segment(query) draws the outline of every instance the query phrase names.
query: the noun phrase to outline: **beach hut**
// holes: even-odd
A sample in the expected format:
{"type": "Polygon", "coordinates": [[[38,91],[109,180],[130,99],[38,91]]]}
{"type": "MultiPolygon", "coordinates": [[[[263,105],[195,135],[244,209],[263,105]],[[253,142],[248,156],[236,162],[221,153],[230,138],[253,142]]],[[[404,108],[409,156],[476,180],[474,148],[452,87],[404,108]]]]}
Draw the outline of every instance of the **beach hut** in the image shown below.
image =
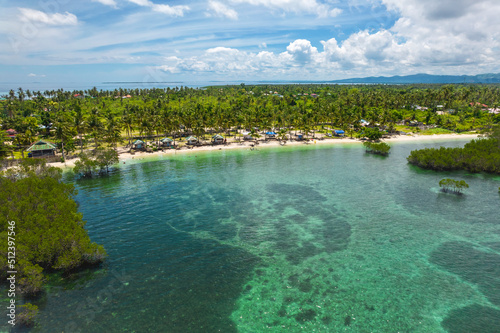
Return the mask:
{"type": "Polygon", "coordinates": [[[173,144],[173,140],[167,137],[166,137],[162,139],[161,138],[160,142],[162,146],[167,147],[171,147],[173,144]]]}
{"type": "Polygon", "coordinates": [[[275,139],[276,137],[276,133],[271,131],[265,133],[267,137],[271,139],[275,139]]]}
{"type": "Polygon", "coordinates": [[[217,144],[223,144],[224,142],[224,137],[221,135],[217,134],[212,137],[212,143],[217,144]]]}
{"type": "Polygon", "coordinates": [[[197,138],[193,136],[190,136],[186,138],[186,141],[188,145],[194,145],[198,143],[198,139],[197,138]]]}
{"type": "Polygon", "coordinates": [[[146,145],[144,141],[137,139],[139,140],[135,140],[132,144],[132,149],[140,150],[144,150],[146,149],[146,145]]]}
{"type": "Polygon", "coordinates": [[[301,141],[304,140],[304,135],[302,134],[296,134],[296,139],[297,141],[301,141]]]}
{"type": "Polygon", "coordinates": [[[35,158],[40,157],[55,156],[56,150],[56,146],[54,143],[47,141],[43,140],[39,140],[39,141],[30,146],[26,151],[28,152],[28,157],[33,157],[35,158]]]}
{"type": "Polygon", "coordinates": [[[251,132],[247,132],[249,131],[241,133],[243,134],[243,140],[253,140],[253,137],[251,136],[251,132]]]}
{"type": "Polygon", "coordinates": [[[343,137],[345,133],[345,131],[343,130],[334,130],[334,135],[339,137],[343,137]]]}

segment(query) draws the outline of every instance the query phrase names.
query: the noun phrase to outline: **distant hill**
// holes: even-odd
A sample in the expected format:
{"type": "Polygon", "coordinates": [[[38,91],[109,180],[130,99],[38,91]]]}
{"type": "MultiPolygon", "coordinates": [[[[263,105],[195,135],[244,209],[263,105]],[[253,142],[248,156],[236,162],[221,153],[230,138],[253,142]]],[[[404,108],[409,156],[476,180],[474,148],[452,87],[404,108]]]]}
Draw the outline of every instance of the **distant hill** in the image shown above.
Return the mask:
{"type": "Polygon", "coordinates": [[[413,84],[424,83],[428,84],[465,83],[500,83],[500,73],[495,74],[482,74],[473,76],[465,75],[460,76],[448,75],[441,75],[419,74],[405,76],[379,77],[354,78],[348,79],[329,81],[329,83],[362,83],[385,84],[413,84]]]}

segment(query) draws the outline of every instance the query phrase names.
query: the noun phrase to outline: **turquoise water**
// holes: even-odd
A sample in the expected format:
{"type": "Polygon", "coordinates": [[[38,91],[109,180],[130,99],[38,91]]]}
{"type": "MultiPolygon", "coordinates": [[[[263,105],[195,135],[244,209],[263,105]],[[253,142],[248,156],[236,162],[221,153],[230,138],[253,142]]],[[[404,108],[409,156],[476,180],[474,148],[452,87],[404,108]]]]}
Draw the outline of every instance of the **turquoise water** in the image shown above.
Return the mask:
{"type": "MultiPolygon", "coordinates": [[[[443,142],[423,141],[393,144],[391,155],[386,158],[368,154],[358,144],[265,148],[254,151],[246,150],[203,152],[130,161],[122,165],[108,178],[76,182],[79,203],[92,239],[106,247],[109,257],[103,268],[76,273],[65,280],[52,276],[46,296],[38,301],[41,310],[37,332],[451,332],[500,332],[500,177],[424,171],[406,164],[406,157],[412,149],[440,146],[443,142]],[[440,193],[437,182],[444,177],[463,179],[471,186],[463,197],[440,193]]],[[[446,141],[445,146],[461,146],[465,140],[446,141]]]]}

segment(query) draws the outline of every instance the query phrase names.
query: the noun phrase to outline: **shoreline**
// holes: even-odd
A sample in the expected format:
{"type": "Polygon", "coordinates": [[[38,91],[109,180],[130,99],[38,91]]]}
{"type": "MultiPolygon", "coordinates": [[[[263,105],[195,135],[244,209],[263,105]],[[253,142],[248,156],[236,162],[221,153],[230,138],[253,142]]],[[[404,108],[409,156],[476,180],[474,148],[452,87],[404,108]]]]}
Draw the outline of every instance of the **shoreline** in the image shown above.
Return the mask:
{"type": "MultiPolygon", "coordinates": [[[[119,163],[121,164],[133,159],[142,159],[148,157],[163,156],[173,154],[189,154],[194,153],[220,150],[247,149],[251,148],[252,141],[237,143],[233,142],[227,145],[221,145],[194,147],[193,149],[179,149],[181,150],[170,149],[162,151],[161,150],[151,153],[139,151],[132,154],[127,151],[119,151],[119,163]]],[[[391,143],[404,142],[416,142],[430,140],[469,139],[471,140],[479,137],[479,134],[434,134],[432,135],[426,135],[398,136],[380,140],[383,142],[391,143]]],[[[357,139],[352,139],[348,137],[342,138],[329,138],[321,140],[315,139],[307,141],[307,145],[304,141],[289,141],[283,146],[287,147],[291,146],[310,145],[362,144],[364,141],[357,139]]],[[[48,165],[64,169],[73,168],[78,158],[63,162],[52,162],[48,165]]],[[[265,143],[259,142],[256,148],[277,147],[281,146],[279,140],[270,140],[265,143]]]]}

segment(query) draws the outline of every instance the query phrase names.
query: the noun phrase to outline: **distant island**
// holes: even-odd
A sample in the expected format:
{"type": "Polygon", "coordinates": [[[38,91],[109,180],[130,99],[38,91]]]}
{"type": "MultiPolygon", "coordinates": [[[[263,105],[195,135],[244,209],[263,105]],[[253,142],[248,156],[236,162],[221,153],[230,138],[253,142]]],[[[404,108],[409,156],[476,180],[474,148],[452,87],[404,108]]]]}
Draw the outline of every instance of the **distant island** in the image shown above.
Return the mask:
{"type": "Polygon", "coordinates": [[[490,73],[488,74],[481,74],[472,76],[468,75],[441,75],[419,74],[403,76],[398,76],[386,77],[382,76],[376,77],[353,78],[329,81],[329,83],[350,83],[357,84],[361,83],[370,84],[416,84],[420,83],[425,84],[460,84],[467,83],[465,84],[476,83],[500,83],[500,73],[490,73]]]}

